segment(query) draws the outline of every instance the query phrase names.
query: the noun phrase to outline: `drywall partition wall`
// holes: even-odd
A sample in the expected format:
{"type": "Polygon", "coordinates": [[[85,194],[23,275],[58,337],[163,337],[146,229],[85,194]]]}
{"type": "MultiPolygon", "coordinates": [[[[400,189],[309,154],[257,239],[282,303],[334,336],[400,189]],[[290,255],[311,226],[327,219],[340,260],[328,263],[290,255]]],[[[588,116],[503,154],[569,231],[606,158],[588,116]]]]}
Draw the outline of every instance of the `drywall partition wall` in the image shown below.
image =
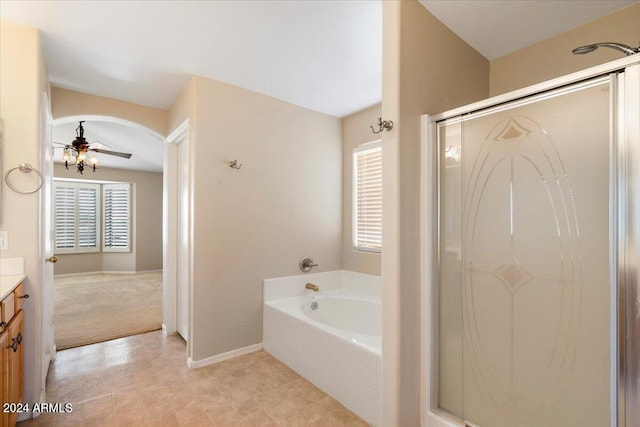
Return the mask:
{"type": "Polygon", "coordinates": [[[192,137],[195,128],[196,94],[195,95],[197,77],[193,76],[188,82],[178,96],[168,112],[167,123],[167,135],[169,135],[179,127],[184,121],[188,119],[191,125],[190,133],[192,137]]]}
{"type": "MultiPolygon", "coordinates": [[[[158,270],[162,269],[162,214],[163,192],[163,174],[159,173],[110,168],[98,168],[96,172],[87,172],[81,177],[74,168],[65,169],[64,165],[56,163],[54,167],[54,177],[64,178],[105,181],[128,182],[135,184],[132,193],[132,207],[133,211],[132,232],[132,252],[103,252],[76,254],[57,254],[58,260],[54,268],[55,274],[69,274],[85,272],[108,271],[117,271],[128,272],[158,270]]],[[[163,143],[158,141],[159,146],[163,143]]]]}
{"type": "MultiPolygon", "coordinates": [[[[2,168],[3,172],[21,163],[28,163],[41,169],[40,136],[42,131],[40,118],[44,94],[49,92],[48,74],[40,43],[40,36],[37,29],[0,19],[0,116],[2,120],[2,168]]],[[[42,290],[41,286],[42,264],[39,254],[40,194],[18,194],[7,188],[3,178],[0,220],[0,229],[8,231],[9,249],[0,254],[3,258],[22,257],[25,261],[25,291],[31,297],[24,305],[25,315],[24,325],[25,365],[25,376],[24,401],[30,403],[39,402],[44,391],[41,357],[42,353],[42,290]]]]}
{"type": "Polygon", "coordinates": [[[490,95],[492,96],[541,82],[623,57],[624,53],[611,49],[601,48],[589,54],[575,55],[571,53],[573,48],[598,42],[620,42],[636,48],[640,42],[640,2],[639,2],[601,18],[502,57],[491,61],[490,74],[490,95]]]}
{"type": "Polygon", "coordinates": [[[381,105],[379,104],[353,114],[342,119],[343,166],[342,171],[343,182],[342,189],[342,205],[343,209],[342,224],[342,239],[343,243],[342,250],[342,269],[380,276],[381,268],[381,254],[353,250],[353,227],[353,148],[361,144],[382,139],[380,134],[373,134],[369,126],[376,124],[381,116],[381,105]]]}
{"type": "Polygon", "coordinates": [[[383,2],[383,119],[397,123],[393,131],[383,135],[383,189],[385,196],[383,222],[383,352],[382,357],[383,425],[420,425],[420,253],[420,191],[421,169],[420,118],[424,113],[434,114],[488,97],[489,65],[488,61],[440,22],[417,1],[383,2]],[[390,49],[399,49],[398,55],[391,54],[390,49]],[[398,396],[387,396],[396,390],[398,396]]]}
{"type": "Polygon", "coordinates": [[[52,87],[52,115],[54,119],[75,116],[89,116],[94,115],[118,118],[133,122],[145,127],[163,136],[167,135],[167,123],[168,115],[167,111],[156,108],[140,105],[104,97],[92,95],[75,91],[56,87],[52,87]]]}
{"type": "Polygon", "coordinates": [[[341,124],[339,119],[289,104],[273,98],[209,79],[195,77],[195,121],[190,123],[190,130],[195,127],[196,135],[191,137],[193,156],[193,291],[192,360],[197,361],[226,352],[262,343],[262,279],[299,274],[298,261],[303,255],[312,256],[319,265],[313,272],[341,269],[341,235],[342,207],[341,203],[342,167],[341,124]],[[232,169],[227,163],[235,159],[242,165],[240,169],[232,169]]]}

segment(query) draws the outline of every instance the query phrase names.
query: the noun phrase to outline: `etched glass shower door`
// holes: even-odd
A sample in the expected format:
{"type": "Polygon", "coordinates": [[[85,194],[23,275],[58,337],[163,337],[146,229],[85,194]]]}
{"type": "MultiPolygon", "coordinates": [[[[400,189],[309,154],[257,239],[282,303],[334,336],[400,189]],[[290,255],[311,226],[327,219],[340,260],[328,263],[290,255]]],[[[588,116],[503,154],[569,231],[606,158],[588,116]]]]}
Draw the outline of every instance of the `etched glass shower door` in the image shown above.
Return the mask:
{"type": "Polygon", "coordinates": [[[438,290],[438,407],[480,427],[601,427],[611,425],[611,286],[612,182],[612,82],[605,77],[438,123],[440,228],[438,290]]]}

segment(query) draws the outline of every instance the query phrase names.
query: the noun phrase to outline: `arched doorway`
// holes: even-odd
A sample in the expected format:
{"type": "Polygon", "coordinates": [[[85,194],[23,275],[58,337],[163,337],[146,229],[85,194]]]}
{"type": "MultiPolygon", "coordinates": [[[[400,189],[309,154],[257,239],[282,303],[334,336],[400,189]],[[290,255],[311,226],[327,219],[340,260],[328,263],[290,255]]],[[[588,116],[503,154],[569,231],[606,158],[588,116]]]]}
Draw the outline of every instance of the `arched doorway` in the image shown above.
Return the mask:
{"type": "Polygon", "coordinates": [[[164,138],[151,130],[126,120],[101,116],[72,116],[54,120],[52,132],[53,148],[52,199],[53,249],[59,261],[55,265],[54,293],[55,342],[58,350],[108,340],[162,328],[162,278],[162,242],[164,138]],[[82,171],[72,159],[63,163],[63,150],[77,135],[78,121],[83,121],[84,135],[91,147],[99,150],[90,154],[97,162],[97,169],[93,173],[90,158],[86,168],[82,171]],[[111,155],[112,152],[132,152],[131,160],[111,155]]]}
{"type": "MultiPolygon", "coordinates": [[[[176,212],[169,208],[176,204],[176,189],[179,184],[176,180],[175,165],[177,152],[166,144],[161,145],[165,157],[163,163],[169,170],[165,170],[162,186],[162,206],[160,210],[162,218],[161,256],[164,260],[165,271],[163,279],[162,291],[164,304],[162,318],[162,327],[168,334],[176,331],[176,278],[177,268],[171,264],[176,262],[175,254],[167,253],[167,248],[176,246],[166,244],[172,240],[176,241],[176,236],[167,236],[168,232],[175,233],[181,229],[176,223],[176,212]]],[[[95,127],[100,124],[100,129],[111,127],[128,128],[139,135],[144,134],[156,144],[167,142],[164,138],[156,132],[138,124],[127,120],[107,116],[85,115],[75,115],[56,119],[52,121],[54,128],[53,141],[68,143],[72,140],[64,137],[62,142],[54,130],[58,128],[70,127],[75,128],[79,120],[85,120],[85,126],[90,125],[95,127]]],[[[61,159],[60,150],[55,150],[54,158],[61,159]]],[[[100,180],[105,178],[91,173],[91,177],[100,180]]],[[[117,146],[108,149],[127,151],[127,150],[117,146]]],[[[147,153],[142,149],[142,154],[146,157],[147,153]]],[[[62,165],[56,166],[59,170],[62,165]]],[[[53,174],[49,178],[53,180],[53,174]]],[[[189,191],[188,185],[185,191],[189,191]]],[[[186,309],[191,305],[187,304],[186,309]]],[[[93,142],[90,138],[89,142],[93,142]]],[[[184,236],[189,240],[188,236],[184,236]]]]}

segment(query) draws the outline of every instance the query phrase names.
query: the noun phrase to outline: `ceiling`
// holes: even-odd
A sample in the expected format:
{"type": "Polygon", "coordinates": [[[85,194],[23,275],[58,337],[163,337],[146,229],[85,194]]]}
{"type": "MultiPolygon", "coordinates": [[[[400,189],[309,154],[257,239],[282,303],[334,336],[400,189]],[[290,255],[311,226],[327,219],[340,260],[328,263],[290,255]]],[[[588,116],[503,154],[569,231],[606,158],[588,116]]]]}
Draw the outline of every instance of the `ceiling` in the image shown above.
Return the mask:
{"type": "MultiPolygon", "coordinates": [[[[235,1],[28,1],[0,0],[0,17],[39,28],[52,85],[168,110],[192,74],[199,75],[232,84],[336,117],[342,117],[380,102],[382,82],[382,4],[379,0],[235,1]]],[[[419,0],[433,14],[488,59],[494,59],[635,3],[631,0],[547,0],[543,1],[497,0],[419,0]]],[[[86,122],[89,141],[99,140],[111,145],[113,150],[134,152],[130,161],[100,155],[101,166],[158,171],[162,169],[162,144],[140,130],[109,122],[86,122]]],[[[75,135],[75,123],[54,128],[55,141],[70,142],[75,135]]]]}
{"type": "MultiPolygon", "coordinates": [[[[99,160],[98,167],[105,167],[146,171],[153,172],[163,172],[164,147],[163,140],[141,127],[136,127],[109,121],[86,120],[83,126],[85,131],[84,136],[91,145],[98,142],[105,146],[100,147],[108,150],[132,153],[131,160],[104,154],[97,154],[99,160]]],[[[58,124],[53,126],[52,136],[54,142],[69,144],[75,139],[78,122],[58,124]]],[[[62,164],[62,146],[54,143],[54,162],[62,164]]],[[[86,176],[91,174],[85,172],[86,176]]]]}
{"type": "MultiPolygon", "coordinates": [[[[233,1],[29,1],[1,0],[0,17],[39,28],[52,84],[62,87],[164,109],[169,108],[192,74],[198,75],[229,83],[333,116],[342,117],[379,102],[381,98],[382,30],[382,6],[379,0],[233,1]]],[[[488,59],[494,59],[632,4],[634,0],[491,0],[420,0],[431,12],[488,59]]]]}
{"type": "Polygon", "coordinates": [[[606,15],[637,2],[637,0],[508,0],[419,0],[429,11],[460,37],[490,61],[606,15]]]}
{"type": "Polygon", "coordinates": [[[24,1],[1,0],[0,14],[5,18],[39,28],[51,82],[57,86],[165,109],[170,107],[192,74],[229,83],[298,105],[338,117],[346,115],[379,102],[381,98],[382,9],[380,1],[24,1]]]}

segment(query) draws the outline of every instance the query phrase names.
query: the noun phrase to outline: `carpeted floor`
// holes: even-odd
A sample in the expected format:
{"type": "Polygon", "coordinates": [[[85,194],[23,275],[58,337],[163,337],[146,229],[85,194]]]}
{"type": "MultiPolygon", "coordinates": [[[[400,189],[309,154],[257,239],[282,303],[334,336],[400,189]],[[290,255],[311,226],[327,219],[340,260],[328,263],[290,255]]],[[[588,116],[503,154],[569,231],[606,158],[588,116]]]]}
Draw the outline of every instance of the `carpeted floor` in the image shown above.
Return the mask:
{"type": "Polygon", "coordinates": [[[54,325],[55,342],[58,350],[79,346],[160,329],[162,322],[162,272],[157,272],[133,274],[96,274],[76,276],[58,277],[54,279],[55,294],[54,325]]]}

